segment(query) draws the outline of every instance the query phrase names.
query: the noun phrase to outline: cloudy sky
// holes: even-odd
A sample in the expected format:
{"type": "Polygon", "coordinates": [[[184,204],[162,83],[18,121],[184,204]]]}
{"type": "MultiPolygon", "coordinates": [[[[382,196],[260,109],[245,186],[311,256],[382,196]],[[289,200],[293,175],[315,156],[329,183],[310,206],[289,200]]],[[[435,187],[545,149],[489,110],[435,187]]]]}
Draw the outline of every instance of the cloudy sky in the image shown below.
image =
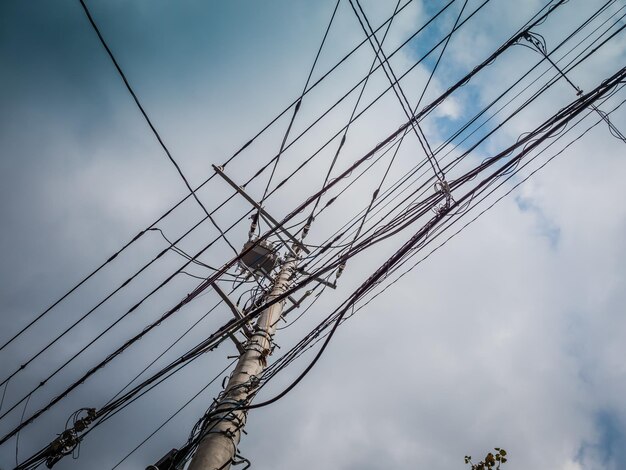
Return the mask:
{"type": "MultiPolygon", "coordinates": [[[[257,468],[293,469],[463,468],[463,455],[480,456],[493,447],[504,447],[511,457],[505,468],[620,469],[626,467],[626,318],[626,282],[625,144],[612,136],[605,124],[598,126],[343,325],[316,367],[290,394],[272,406],[253,411],[239,451],[257,468]]],[[[150,131],[76,1],[7,1],[0,4],[0,205],[2,252],[0,267],[0,334],[3,343],[186,194],[186,187],[150,131]]],[[[301,93],[336,1],[231,2],[94,0],[86,2],[134,90],[193,187],[198,185],[301,93]]],[[[67,456],[55,469],[110,469],[228,364],[236,349],[225,343],[86,436],[77,461],[67,456]]],[[[67,417],[80,407],[100,407],[218,301],[212,291],[192,303],[124,353],[19,435],[18,459],[26,458],[63,431],[67,417]]],[[[454,35],[421,104],[427,104],[493,52],[548,1],[467,1],[462,18],[480,10],[454,35]]],[[[168,245],[157,232],[150,232],[0,354],[1,381],[168,245]]],[[[2,414],[181,265],[183,258],[170,251],[8,383],[2,414]]],[[[3,435],[47,402],[105,356],[191,291],[199,280],[180,274],[30,397],[0,422],[3,435]]],[[[540,59],[537,53],[516,45],[422,123],[435,148],[540,59]]],[[[336,292],[326,292],[307,314],[276,338],[283,351],[308,332],[414,232],[418,224],[350,262],[336,292]]],[[[296,136],[367,73],[375,56],[366,44],[304,99],[290,135],[296,136]]],[[[186,440],[190,429],[218,392],[226,373],[117,468],[143,468],[186,440]]],[[[569,85],[562,80],[469,156],[466,165],[480,163],[577,97],[569,85]]],[[[335,175],[407,120],[394,95],[387,93],[351,129],[335,175]]],[[[367,204],[388,160],[382,159],[318,219],[308,241],[317,244],[367,204]]],[[[346,123],[356,99],[354,92],[281,157],[272,188],[346,123]]],[[[280,219],[319,187],[336,148],[337,140],[268,200],[265,207],[280,219]]],[[[342,0],[312,76],[315,81],[365,37],[348,0],[342,0]]],[[[567,77],[587,92],[625,64],[626,40],[622,32],[567,77]]],[[[431,25],[390,59],[397,76],[405,72],[452,28],[465,2],[457,0],[431,25]]],[[[227,173],[240,185],[277,152],[289,120],[286,115],[227,167],[227,173]]],[[[606,2],[571,0],[535,31],[544,36],[549,51],[606,2]]],[[[383,48],[393,52],[445,3],[414,0],[394,19],[383,48]]],[[[582,50],[626,12],[625,0],[614,0],[589,27],[559,52],[559,58],[599,27],[564,63],[582,50]]],[[[222,306],[185,336],[155,367],[179,356],[230,318],[222,306]]],[[[180,237],[203,217],[201,209],[190,199],[158,225],[171,240],[180,237]]],[[[388,186],[425,157],[416,140],[408,136],[389,175],[388,186]]],[[[416,104],[436,59],[435,54],[411,71],[401,83],[410,103],[416,104]]],[[[306,355],[268,385],[258,399],[269,398],[289,384],[312,356],[306,355]]],[[[361,3],[375,29],[391,15],[397,2],[368,0],[361,3]]],[[[205,222],[179,245],[193,254],[216,236],[216,230],[205,222]]],[[[197,194],[212,209],[232,193],[217,178],[197,194]]],[[[221,227],[232,225],[249,207],[237,197],[214,216],[221,227]]],[[[233,255],[222,240],[202,255],[205,263],[219,266],[233,255]]],[[[380,69],[365,88],[362,107],[389,86],[380,69]]],[[[15,467],[16,438],[0,446],[0,468],[15,467]]],[[[249,221],[242,221],[228,235],[236,248],[246,240],[249,221]]],[[[268,174],[246,187],[255,198],[261,199],[268,174]]],[[[626,111],[611,113],[612,123],[626,132],[626,111]]],[[[606,102],[605,112],[626,98],[622,91],[606,102]]],[[[445,157],[451,159],[472,143],[472,137],[445,157]]],[[[507,114],[503,112],[478,133],[491,129],[507,114]]],[[[550,152],[520,174],[524,176],[550,156],[550,152]]],[[[550,68],[544,64],[521,88],[550,68]]],[[[509,110],[538,89],[530,87],[509,110]]],[[[506,184],[494,197],[509,190],[519,177],[506,184]]],[[[195,266],[188,270],[200,276],[210,274],[195,266]]],[[[579,131],[599,118],[592,114],[579,131]]]]}

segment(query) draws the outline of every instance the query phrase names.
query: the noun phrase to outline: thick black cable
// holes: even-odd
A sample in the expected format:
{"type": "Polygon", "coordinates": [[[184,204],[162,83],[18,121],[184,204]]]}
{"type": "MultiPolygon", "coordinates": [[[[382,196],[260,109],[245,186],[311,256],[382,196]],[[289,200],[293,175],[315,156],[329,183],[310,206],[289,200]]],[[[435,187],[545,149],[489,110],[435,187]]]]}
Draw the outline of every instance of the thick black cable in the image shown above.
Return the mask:
{"type": "MultiPolygon", "coordinates": [[[[567,144],[538,167],[481,211],[476,216],[466,223],[458,230],[452,234],[440,244],[398,276],[382,290],[377,293],[364,304],[358,307],[357,311],[363,308],[406,275],[444,246],[453,238],[460,234],[465,229],[479,218],[531,177],[546,166],[550,162],[579,140],[592,129],[601,123],[601,121],[596,121],[579,135],[567,144]]],[[[438,236],[445,231],[452,227],[460,219],[455,219],[453,223],[446,226],[438,233],[438,236]]],[[[626,100],[624,100],[611,110],[612,113],[626,103],[626,100]]],[[[495,191],[495,189],[484,197],[475,205],[470,208],[476,208],[478,204],[484,200],[495,191]]],[[[510,174],[498,187],[500,187],[512,178],[514,174],[510,174]]],[[[586,114],[575,126],[578,124],[590,114],[586,114]]],[[[407,260],[413,257],[418,252],[414,252],[407,260]]],[[[552,146],[557,141],[553,141],[548,147],[552,146]]],[[[469,211],[463,213],[460,217],[466,215],[469,211]]],[[[429,242],[435,241],[433,237],[429,242]]]]}
{"type": "MultiPolygon", "coordinates": [[[[280,393],[271,399],[255,405],[250,405],[242,407],[238,409],[252,409],[254,408],[268,405],[276,401],[284,396],[298,384],[311,369],[320,358],[346,313],[351,306],[350,304],[344,304],[335,317],[333,327],[327,336],[322,346],[314,358],[300,375],[286,388],[280,393]]],[[[547,161],[538,169],[529,175],[526,179],[547,164],[547,161]]],[[[562,152],[559,152],[548,161],[554,158],[562,152]]],[[[513,189],[522,183],[520,181],[513,189]]],[[[318,331],[314,336],[318,336],[320,331],[318,331]]],[[[374,279],[376,278],[371,277],[367,280],[374,279]]],[[[354,295],[354,297],[358,297],[358,295],[354,295]]]]}
{"type": "MultiPolygon", "coordinates": [[[[595,127],[602,122],[598,121],[582,133],[561,150],[555,154],[549,159],[523,179],[512,187],[505,193],[484,209],[472,219],[451,235],[442,243],[429,252],[428,254],[419,260],[399,276],[392,282],[394,283],[409,272],[439,249],[449,242],[453,238],[459,234],[482,215],[492,208],[505,197],[508,195],[523,183],[529,178],[555,158],[563,153],[567,148],[578,140],[594,127],[595,127]]],[[[388,286],[382,290],[386,290],[388,286]]]]}
{"type": "Polygon", "coordinates": [[[551,145],[552,145],[552,144],[551,143],[551,145]]]}

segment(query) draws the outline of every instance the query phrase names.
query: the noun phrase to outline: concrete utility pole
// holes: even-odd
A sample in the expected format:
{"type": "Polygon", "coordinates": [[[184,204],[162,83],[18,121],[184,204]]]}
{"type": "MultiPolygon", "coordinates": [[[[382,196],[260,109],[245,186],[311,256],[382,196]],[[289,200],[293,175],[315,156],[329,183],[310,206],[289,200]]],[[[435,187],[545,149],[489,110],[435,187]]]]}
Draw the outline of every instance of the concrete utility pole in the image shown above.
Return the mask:
{"type": "MultiPolygon", "coordinates": [[[[258,386],[258,378],[267,366],[267,358],[271,352],[273,344],[272,338],[279,320],[282,314],[285,301],[281,301],[265,309],[261,314],[251,337],[244,346],[243,351],[224,391],[218,401],[215,417],[205,423],[204,429],[208,430],[206,436],[202,439],[189,467],[189,470],[228,470],[236,453],[241,431],[245,425],[247,416],[246,411],[226,411],[219,413],[220,409],[228,410],[239,404],[249,404],[258,386]]],[[[294,245],[295,254],[288,254],[275,279],[273,287],[266,300],[270,301],[285,292],[289,287],[291,278],[297,266],[299,247],[294,245]]]]}

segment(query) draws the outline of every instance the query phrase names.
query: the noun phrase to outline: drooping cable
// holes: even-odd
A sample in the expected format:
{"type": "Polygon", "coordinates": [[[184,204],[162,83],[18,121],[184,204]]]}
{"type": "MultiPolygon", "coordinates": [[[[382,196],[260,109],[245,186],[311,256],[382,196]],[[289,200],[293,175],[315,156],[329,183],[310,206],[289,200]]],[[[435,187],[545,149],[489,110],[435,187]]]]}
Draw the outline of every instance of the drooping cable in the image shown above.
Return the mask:
{"type": "Polygon", "coordinates": [[[227,238],[204,205],[197,196],[196,191],[192,188],[184,174],[152,122],[129,82],[126,76],[102,35],[91,14],[84,0],[79,0],[81,6],[87,18],[116,69],[123,81],[125,86],[164,152],[176,169],[187,188],[206,215],[221,235],[224,240],[236,254],[237,251],[227,238]]]}

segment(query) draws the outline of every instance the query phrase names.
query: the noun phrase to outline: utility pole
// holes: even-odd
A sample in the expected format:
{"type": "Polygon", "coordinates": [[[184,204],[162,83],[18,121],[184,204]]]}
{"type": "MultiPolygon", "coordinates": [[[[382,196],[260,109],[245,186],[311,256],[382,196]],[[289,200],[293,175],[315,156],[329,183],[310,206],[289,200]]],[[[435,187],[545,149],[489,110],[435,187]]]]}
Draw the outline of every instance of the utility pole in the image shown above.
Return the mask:
{"type": "MultiPolygon", "coordinates": [[[[261,313],[251,336],[245,344],[241,355],[224,391],[217,401],[214,417],[206,422],[203,427],[205,433],[192,460],[188,470],[228,470],[236,454],[242,430],[246,422],[247,414],[245,410],[230,411],[236,406],[249,404],[259,385],[258,379],[267,366],[267,357],[271,354],[273,346],[273,336],[276,326],[282,315],[285,301],[283,300],[268,307],[261,313]]],[[[287,291],[297,266],[300,247],[294,243],[292,252],[288,253],[274,281],[274,285],[265,300],[270,301],[287,291]]]]}

